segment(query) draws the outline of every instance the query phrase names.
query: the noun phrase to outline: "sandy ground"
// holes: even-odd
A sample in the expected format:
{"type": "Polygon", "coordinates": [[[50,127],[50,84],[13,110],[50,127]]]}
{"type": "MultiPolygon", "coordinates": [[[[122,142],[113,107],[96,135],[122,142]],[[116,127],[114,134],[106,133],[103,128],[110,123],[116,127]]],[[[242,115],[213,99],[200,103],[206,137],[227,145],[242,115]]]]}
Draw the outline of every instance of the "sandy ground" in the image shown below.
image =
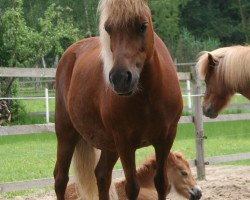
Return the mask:
{"type": "Polygon", "coordinates": [[[206,180],[204,181],[199,181],[199,185],[200,185],[203,191],[203,198],[201,199],[208,200],[250,200],[250,166],[222,166],[218,167],[208,167],[206,171],[206,180]]]}
{"type": "MultiPolygon", "coordinates": [[[[206,176],[206,180],[198,182],[203,191],[203,195],[202,200],[250,200],[250,166],[212,166],[214,167],[209,166],[206,170],[207,175],[206,176]]],[[[53,191],[52,192],[44,194],[35,195],[27,197],[16,197],[15,200],[54,200],[55,198],[53,191]]],[[[0,198],[0,200],[4,200],[3,199],[0,198]]]]}

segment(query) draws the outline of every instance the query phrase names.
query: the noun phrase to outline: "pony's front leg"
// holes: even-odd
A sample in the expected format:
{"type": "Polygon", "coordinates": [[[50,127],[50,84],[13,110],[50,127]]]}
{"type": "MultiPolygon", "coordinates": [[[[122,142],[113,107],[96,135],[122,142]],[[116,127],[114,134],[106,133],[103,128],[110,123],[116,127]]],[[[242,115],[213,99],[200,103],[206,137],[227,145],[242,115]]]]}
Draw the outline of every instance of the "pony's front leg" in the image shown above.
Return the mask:
{"type": "Polygon", "coordinates": [[[55,186],[55,190],[57,198],[57,200],[62,200],[66,199],[64,197],[67,184],[69,179],[68,174],[71,161],[74,151],[76,143],[77,143],[78,135],[76,134],[75,138],[71,140],[70,140],[67,138],[63,139],[58,137],[57,155],[57,159],[54,171],[55,186]]]}
{"type": "Polygon", "coordinates": [[[123,140],[121,141],[115,141],[117,142],[116,145],[118,152],[123,168],[125,174],[126,182],[125,188],[126,192],[126,194],[129,200],[136,200],[138,196],[140,187],[136,177],[136,173],[135,154],[135,149],[128,147],[131,145],[128,145],[129,143],[123,140]]]}
{"type": "Polygon", "coordinates": [[[164,172],[166,172],[168,155],[169,155],[173,142],[175,138],[176,132],[176,128],[174,128],[169,132],[168,138],[159,140],[156,144],[153,145],[155,149],[156,159],[156,174],[154,180],[155,185],[158,195],[158,200],[164,200],[166,199],[166,195],[168,194],[170,190],[170,186],[168,180],[167,174],[164,172]]]}
{"type": "Polygon", "coordinates": [[[99,194],[99,200],[109,200],[109,190],[111,182],[112,175],[112,171],[115,164],[118,158],[118,156],[117,152],[113,152],[105,150],[102,150],[101,153],[100,159],[97,165],[95,170],[95,174],[97,181],[98,190],[99,194]]]}

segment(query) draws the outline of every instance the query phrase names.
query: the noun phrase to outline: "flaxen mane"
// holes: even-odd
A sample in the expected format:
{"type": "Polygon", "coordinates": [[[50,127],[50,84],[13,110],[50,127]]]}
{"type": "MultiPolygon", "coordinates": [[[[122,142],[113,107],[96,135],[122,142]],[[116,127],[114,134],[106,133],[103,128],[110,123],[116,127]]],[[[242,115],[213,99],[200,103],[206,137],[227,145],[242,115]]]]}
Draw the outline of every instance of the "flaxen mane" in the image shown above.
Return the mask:
{"type": "Polygon", "coordinates": [[[105,24],[108,19],[108,24],[111,24],[116,27],[125,27],[128,23],[141,16],[150,16],[150,10],[147,4],[147,0],[100,0],[98,8],[100,15],[100,20],[99,29],[100,33],[101,51],[101,57],[103,61],[104,73],[105,79],[107,82],[109,81],[108,76],[108,74],[111,69],[113,65],[113,58],[112,53],[110,49],[110,37],[106,31],[104,27],[105,24]]]}
{"type": "Polygon", "coordinates": [[[210,53],[218,64],[218,65],[214,67],[218,74],[218,78],[219,78],[226,83],[225,84],[234,90],[238,88],[245,87],[245,85],[250,79],[250,46],[230,46],[232,47],[228,47],[220,48],[210,52],[204,51],[206,52],[201,52],[201,56],[198,59],[197,66],[199,73],[200,78],[204,80],[205,77],[208,69],[208,53],[210,53]]]}
{"type": "Polygon", "coordinates": [[[148,16],[150,14],[150,10],[147,4],[147,0],[101,0],[99,4],[100,20],[100,24],[104,24],[106,20],[108,20],[110,24],[120,27],[126,25],[127,23],[132,21],[138,17],[144,16],[148,16]]]}

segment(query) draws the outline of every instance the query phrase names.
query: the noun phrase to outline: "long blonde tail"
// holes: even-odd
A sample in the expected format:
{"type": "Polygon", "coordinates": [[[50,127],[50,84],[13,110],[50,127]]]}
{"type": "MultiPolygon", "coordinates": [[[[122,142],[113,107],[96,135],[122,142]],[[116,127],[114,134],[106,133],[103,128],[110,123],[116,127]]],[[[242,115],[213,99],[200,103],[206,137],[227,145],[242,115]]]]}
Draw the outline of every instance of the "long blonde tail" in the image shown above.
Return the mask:
{"type": "MultiPolygon", "coordinates": [[[[93,147],[85,141],[81,139],[76,146],[73,158],[74,173],[76,185],[77,185],[77,191],[79,199],[84,200],[97,200],[99,199],[98,195],[98,191],[95,174],[94,173],[95,168],[100,157],[100,155],[101,151],[93,147]]],[[[115,187],[113,183],[112,182],[110,189],[110,199],[113,200],[117,200],[118,198],[117,196],[115,187]]]]}

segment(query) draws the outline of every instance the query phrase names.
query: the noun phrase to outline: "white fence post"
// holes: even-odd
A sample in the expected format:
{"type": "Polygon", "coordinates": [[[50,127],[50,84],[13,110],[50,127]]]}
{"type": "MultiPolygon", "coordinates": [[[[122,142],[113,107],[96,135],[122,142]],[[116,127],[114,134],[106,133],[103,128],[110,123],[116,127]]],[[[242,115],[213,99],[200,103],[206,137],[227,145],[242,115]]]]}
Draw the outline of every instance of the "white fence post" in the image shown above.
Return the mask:
{"type": "Polygon", "coordinates": [[[45,88],[45,97],[46,111],[46,123],[49,123],[49,97],[48,90],[49,89],[45,88]]]}
{"type": "Polygon", "coordinates": [[[192,109],[192,104],[191,95],[191,91],[190,80],[187,80],[186,82],[187,86],[187,90],[188,100],[188,110],[191,111],[192,109]]]}

